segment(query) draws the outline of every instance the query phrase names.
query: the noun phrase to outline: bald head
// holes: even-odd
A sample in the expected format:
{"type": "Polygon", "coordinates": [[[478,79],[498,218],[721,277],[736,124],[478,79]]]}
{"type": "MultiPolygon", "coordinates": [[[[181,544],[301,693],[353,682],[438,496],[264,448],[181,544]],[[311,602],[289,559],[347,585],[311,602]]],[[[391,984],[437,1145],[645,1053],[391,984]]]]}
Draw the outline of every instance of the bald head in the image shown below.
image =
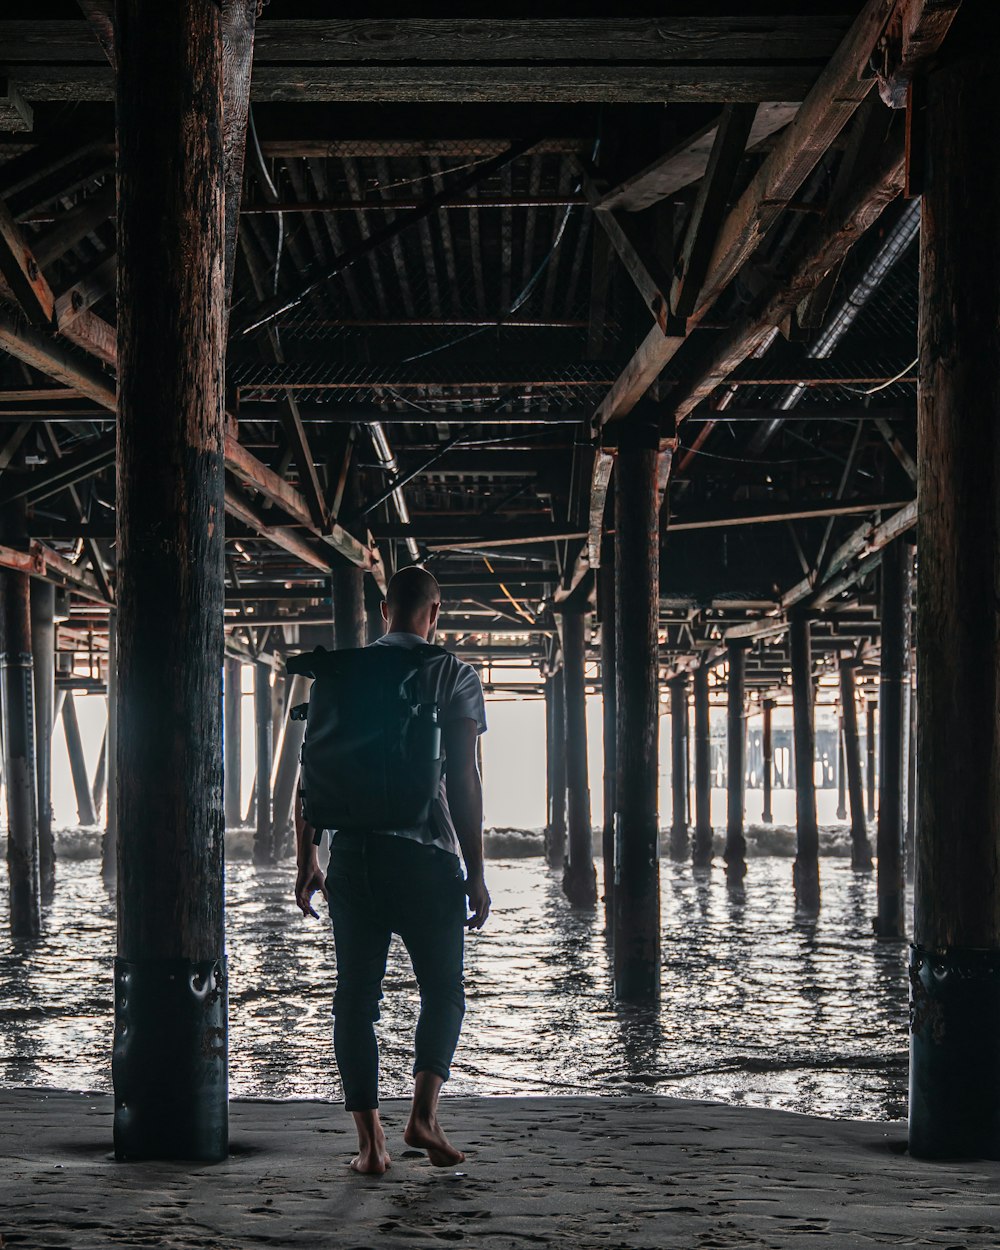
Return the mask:
{"type": "Polygon", "coordinates": [[[426,638],[431,638],[436,622],[441,600],[440,586],[431,573],[419,566],[408,566],[397,571],[389,581],[383,612],[390,632],[403,632],[414,633],[426,638]]]}

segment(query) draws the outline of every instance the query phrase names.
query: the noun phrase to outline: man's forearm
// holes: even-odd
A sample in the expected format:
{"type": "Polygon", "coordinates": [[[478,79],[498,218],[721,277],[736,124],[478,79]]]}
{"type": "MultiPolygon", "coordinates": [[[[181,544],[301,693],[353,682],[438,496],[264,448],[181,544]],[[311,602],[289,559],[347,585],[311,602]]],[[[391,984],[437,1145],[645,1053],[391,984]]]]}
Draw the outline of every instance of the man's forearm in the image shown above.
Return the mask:
{"type": "Polygon", "coordinates": [[[298,794],[296,798],[294,818],[296,837],[296,858],[299,866],[314,864],[318,865],[318,849],[314,842],[314,828],[306,822],[303,812],[301,798],[298,794]]]}
{"type": "Polygon", "coordinates": [[[482,786],[478,773],[473,770],[471,775],[455,777],[449,774],[447,782],[448,803],[469,877],[481,877],[484,871],[482,786]]]}

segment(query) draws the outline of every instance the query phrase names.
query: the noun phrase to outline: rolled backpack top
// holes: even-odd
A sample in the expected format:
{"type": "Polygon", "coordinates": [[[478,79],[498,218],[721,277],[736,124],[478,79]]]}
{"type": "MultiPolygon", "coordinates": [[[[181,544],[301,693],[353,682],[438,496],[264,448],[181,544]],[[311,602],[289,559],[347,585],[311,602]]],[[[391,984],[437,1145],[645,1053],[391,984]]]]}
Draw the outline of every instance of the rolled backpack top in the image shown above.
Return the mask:
{"type": "Polygon", "coordinates": [[[305,715],[307,726],[301,753],[301,791],[305,819],[315,829],[378,831],[416,828],[430,821],[444,769],[438,704],[420,701],[420,673],[428,659],[444,650],[428,644],[412,648],[384,645],[330,652],[322,648],[288,658],[287,672],[315,678],[308,704],[294,710],[297,716],[305,715]]]}

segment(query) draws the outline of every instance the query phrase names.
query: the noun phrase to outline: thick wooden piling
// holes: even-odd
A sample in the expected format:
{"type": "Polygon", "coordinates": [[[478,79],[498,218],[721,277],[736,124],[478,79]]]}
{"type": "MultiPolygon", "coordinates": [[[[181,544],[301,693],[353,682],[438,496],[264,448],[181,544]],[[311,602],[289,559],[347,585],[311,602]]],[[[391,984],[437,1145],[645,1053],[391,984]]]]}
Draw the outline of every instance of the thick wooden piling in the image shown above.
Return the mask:
{"type": "Polygon", "coordinates": [[[73,691],[67,690],[62,709],[62,717],[77,809],[79,825],[89,827],[98,824],[88,770],[86,764],[73,691]]]}
{"type": "Polygon", "coordinates": [[[680,674],[669,682],[671,733],[671,765],[672,819],[669,845],[671,858],[676,861],[686,860],[690,851],[688,807],[689,792],[688,759],[689,720],[688,711],[688,682],[686,674],[680,674]]]}
{"type": "Polygon", "coordinates": [[[596,873],[593,860],[591,813],[588,771],[585,690],[585,639],[586,617],[582,611],[566,611],[563,617],[563,635],[568,827],[568,853],[564,870],[563,889],[573,906],[590,908],[596,901],[596,873]]]}
{"type": "MultiPolygon", "coordinates": [[[[3,755],[7,816],[7,861],[9,877],[10,931],[14,938],[34,938],[41,932],[41,887],[37,817],[36,810],[32,648],[29,575],[6,570],[0,574],[0,695],[2,699],[3,755]]],[[[18,541],[13,529],[22,527],[23,511],[4,524],[4,539],[18,541]]]]}
{"type": "Polygon", "coordinates": [[[227,1030],[223,892],[223,782],[222,699],[224,576],[224,357],[223,6],[188,0],[164,5],[117,0],[118,374],[119,858],[114,1074],[117,1157],[219,1160],[227,1154],[227,1030]]]}
{"type": "Polygon", "coordinates": [[[817,911],[820,904],[819,849],[814,766],[815,755],[814,700],[811,654],[810,625],[807,616],[795,614],[789,623],[796,789],[797,852],[793,870],[796,904],[799,911],[810,913],[817,911]]]}
{"type": "Polygon", "coordinates": [[[273,761],[273,715],[270,665],[258,660],[254,665],[254,698],[256,737],[255,816],[256,820],[253,855],[254,864],[262,865],[273,861],[272,808],[271,799],[271,773],[273,761]]]}
{"type": "Polygon", "coordinates": [[[43,897],[51,897],[55,882],[55,848],[52,821],[52,739],[55,693],[55,588],[53,584],[33,579],[30,590],[31,632],[33,666],[36,797],[41,890],[43,897]]]}
{"type": "Polygon", "coordinates": [[[335,649],[361,648],[368,643],[364,590],[364,571],[354,567],[336,568],[331,575],[331,588],[334,622],[335,649]]]}
{"type": "Polygon", "coordinates": [[[746,843],[744,831],[746,747],[745,694],[745,672],[746,646],[742,640],[735,640],[727,645],[728,663],[727,747],[727,830],[724,856],[728,882],[739,886],[746,874],[746,843]]]}
{"type": "Polygon", "coordinates": [[[300,770],[300,752],[305,734],[305,720],[290,720],[291,709],[308,701],[310,679],[299,675],[291,677],[275,773],[272,809],[273,858],[279,859],[291,851],[293,834],[293,819],[295,799],[300,770]]]}
{"type": "Polygon", "coordinates": [[[617,775],[617,711],[615,645],[615,588],[613,542],[606,542],[598,575],[598,604],[601,634],[600,654],[601,659],[603,729],[603,817],[602,846],[605,919],[607,933],[613,935],[614,911],[614,841],[617,775]]]}
{"type": "Polygon", "coordinates": [[[711,818],[711,744],[708,669],[703,665],[694,670],[693,684],[694,708],[695,821],[692,862],[695,869],[708,869],[712,862],[714,837],[711,818]]]}
{"type": "Polygon", "coordinates": [[[226,657],[224,672],[224,797],[226,827],[239,827],[243,815],[241,802],[242,740],[242,662],[234,657],[226,657]]]}
{"type": "Polygon", "coordinates": [[[656,1003],[660,992],[660,885],[658,839],[659,710],[658,651],[659,575],[659,544],[656,429],[643,424],[627,426],[617,457],[615,502],[616,672],[617,696],[617,818],[615,856],[614,989],[618,1000],[644,1004],[656,1003]]]}
{"type": "Polygon", "coordinates": [[[102,844],[102,874],[106,883],[111,881],[117,876],[118,862],[118,816],[119,808],[118,773],[119,705],[117,613],[113,611],[109,615],[109,628],[107,694],[108,712],[107,734],[106,789],[107,797],[105,831],[102,844]]]}
{"type": "Polygon", "coordinates": [[[901,938],[905,932],[905,874],[903,838],[907,724],[906,685],[908,678],[911,549],[898,539],[883,551],[881,570],[881,648],[879,702],[879,798],[876,846],[878,863],[877,880],[877,912],[873,926],[878,937],[889,939],[901,938]]]}
{"type": "Polygon", "coordinates": [[[548,773],[550,780],[550,803],[545,834],[546,860],[550,867],[562,868],[565,860],[567,831],[566,816],[567,791],[565,702],[564,693],[564,673],[561,667],[547,681],[546,689],[548,720],[548,773]]]}
{"type": "Polygon", "coordinates": [[[873,867],[871,846],[866,819],[857,710],[855,675],[855,662],[849,658],[841,658],[839,670],[845,764],[847,779],[851,826],[852,866],[856,871],[871,872],[873,867]]]}
{"type": "Polygon", "coordinates": [[[840,717],[838,727],[836,764],[837,772],[837,801],[836,818],[844,821],[847,817],[846,761],[845,754],[843,716],[840,717]]]}
{"type": "Polygon", "coordinates": [[[763,699],[762,704],[762,781],[763,799],[762,822],[769,824],[773,822],[772,798],[773,772],[773,710],[776,703],[771,699],[763,699]]]}
{"type": "Polygon", "coordinates": [[[991,5],[960,12],[952,38],[923,84],[923,193],[920,250],[920,380],[918,393],[919,569],[917,581],[917,808],[914,941],[911,957],[910,1153],[916,1156],[1000,1158],[1000,722],[996,713],[1000,686],[1000,632],[995,587],[1000,558],[1000,461],[997,415],[1000,405],[1000,165],[983,145],[998,117],[996,85],[997,15],[991,5]]]}
{"type": "Polygon", "coordinates": [[[868,817],[869,821],[875,821],[877,813],[877,805],[876,801],[877,791],[876,761],[877,725],[878,703],[877,699],[868,699],[866,705],[866,786],[868,817]]]}

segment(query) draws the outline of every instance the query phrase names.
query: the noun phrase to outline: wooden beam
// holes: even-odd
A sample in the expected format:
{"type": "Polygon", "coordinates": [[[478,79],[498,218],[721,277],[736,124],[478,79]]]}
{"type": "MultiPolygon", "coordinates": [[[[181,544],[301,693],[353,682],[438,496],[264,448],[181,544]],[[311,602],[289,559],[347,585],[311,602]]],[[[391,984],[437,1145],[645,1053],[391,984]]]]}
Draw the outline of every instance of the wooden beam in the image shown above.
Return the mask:
{"type": "Polygon", "coordinates": [[[54,314],[54,296],[40,268],[19,227],[4,200],[0,198],[0,269],[13,295],[30,322],[37,326],[50,325],[54,314]]]}
{"type": "Polygon", "coordinates": [[[111,411],[115,411],[116,401],[113,379],[85,358],[65,349],[49,336],[20,324],[12,314],[0,309],[0,346],[16,358],[111,411]]]}
{"type": "MultiPolygon", "coordinates": [[[[844,40],[754,178],[724,219],[706,269],[706,279],[695,301],[688,323],[701,321],[724,286],[728,284],[787,205],[871,88],[872,81],[861,78],[890,14],[894,0],[868,0],[844,40]]],[[[663,335],[656,326],[647,335],[598,408],[593,421],[595,432],[608,422],[625,418],[685,340],[679,335],[663,335]]]]}
{"type": "Polygon", "coordinates": [[[784,320],[844,257],[887,207],[902,192],[905,176],[902,134],[886,145],[878,165],[861,184],[851,187],[840,204],[833,204],[817,231],[777,280],[775,290],[714,345],[707,361],[671,395],[670,405],[677,420],[683,419],[725,381],[736,367],[762,347],[773,332],[784,320]]]}
{"type": "MultiPolygon", "coordinates": [[[[672,148],[642,170],[606,193],[602,200],[602,207],[629,212],[641,211],[694,185],[704,177],[721,118],[717,118],[700,128],[680,144],[672,148]]],[[[799,107],[797,103],[760,103],[746,145],[748,152],[756,149],[793,119],[799,107]]]]}
{"type": "Polygon", "coordinates": [[[724,110],[717,129],[706,169],[688,221],[678,265],[670,288],[669,312],[680,324],[680,333],[686,333],[686,320],[693,312],[706,277],[708,265],[723,216],[728,203],[737,171],[743,158],[756,111],[755,105],[729,105],[724,110]]]}
{"type": "Polygon", "coordinates": [[[669,287],[669,276],[662,272],[656,258],[638,239],[635,226],[613,210],[601,207],[602,192],[595,176],[583,168],[583,186],[596,219],[657,324],[665,330],[667,317],[667,294],[669,287]]]}

